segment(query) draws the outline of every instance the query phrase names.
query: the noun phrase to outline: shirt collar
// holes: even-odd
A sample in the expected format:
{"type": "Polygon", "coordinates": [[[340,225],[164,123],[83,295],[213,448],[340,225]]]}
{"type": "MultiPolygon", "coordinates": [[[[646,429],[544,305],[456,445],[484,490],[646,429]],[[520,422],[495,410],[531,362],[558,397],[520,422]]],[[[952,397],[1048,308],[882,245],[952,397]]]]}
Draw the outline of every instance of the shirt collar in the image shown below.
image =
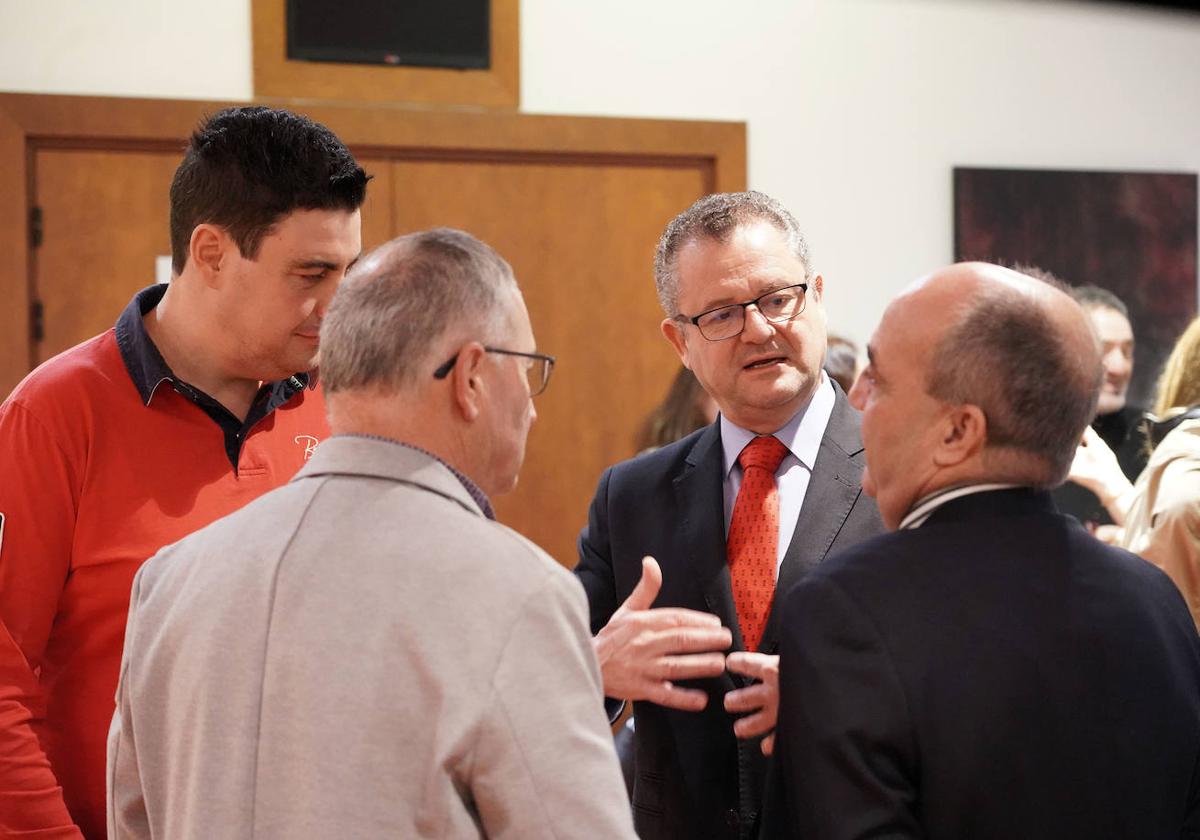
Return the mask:
{"type": "Polygon", "coordinates": [[[956,499],[978,493],[1015,488],[1023,485],[1008,483],[980,483],[946,487],[927,495],[915,503],[899,524],[897,530],[915,529],[923,525],[935,511],[943,505],[956,499]]]}
{"type": "MultiPolygon", "coordinates": [[[[160,353],[145,327],[144,317],[160,303],[168,288],[167,284],[154,284],[138,292],[121,313],[115,326],[115,337],[125,366],[145,405],[149,405],[159,385],[165,382],[174,384],[179,381],[160,353]]],[[[273,397],[279,405],[298,390],[316,387],[315,372],[298,372],[279,382],[280,387],[272,388],[273,397]]]]}
{"type": "Polygon", "coordinates": [[[485,517],[492,521],[496,519],[494,509],[489,499],[482,489],[466,475],[436,455],[416,445],[384,436],[353,432],[345,432],[338,435],[340,437],[354,437],[374,440],[405,447],[418,452],[432,459],[443,466],[452,473],[479,507],[485,517]]]}
{"type": "Polygon", "coordinates": [[[126,368],[145,405],[149,405],[155,391],[161,383],[174,381],[175,377],[148,334],[143,319],[161,300],[167,289],[166,284],[155,284],[138,292],[122,312],[115,326],[115,337],[126,368]]]}
{"type": "MultiPolygon", "coordinates": [[[[812,470],[836,399],[834,390],[823,370],[820,379],[812,397],[792,418],[773,434],[808,470],[812,470]]],[[[734,424],[722,415],[719,419],[724,461],[724,477],[729,475],[741,452],[756,434],[734,424]]]]}

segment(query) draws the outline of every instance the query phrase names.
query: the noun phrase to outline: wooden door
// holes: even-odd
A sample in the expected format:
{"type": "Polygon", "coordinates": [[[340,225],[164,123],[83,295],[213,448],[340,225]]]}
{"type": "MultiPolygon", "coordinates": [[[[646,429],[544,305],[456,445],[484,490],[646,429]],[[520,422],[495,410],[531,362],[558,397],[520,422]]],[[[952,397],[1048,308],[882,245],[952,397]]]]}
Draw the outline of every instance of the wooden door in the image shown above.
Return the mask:
{"type": "Polygon", "coordinates": [[[39,208],[42,222],[41,244],[33,250],[34,292],[42,307],[42,333],[35,337],[35,363],[41,362],[111,327],[134,293],[155,281],[155,255],[170,255],[167,189],[180,155],[163,150],[119,151],[79,149],[41,149],[35,154],[35,205],[39,208]]]}
{"type": "Polygon", "coordinates": [[[493,246],[511,263],[526,300],[539,348],[558,357],[550,388],[535,401],[539,416],[529,438],[525,465],[516,492],[495,502],[500,519],[538,543],[565,565],[575,565],[575,538],[586,520],[587,507],[603,467],[632,455],[635,433],[644,416],[660,399],[680,363],[658,329],[662,314],[655,295],[652,262],[656,241],[668,221],[707,190],[703,171],[650,163],[641,165],[599,157],[595,159],[513,163],[507,160],[459,162],[401,161],[394,167],[395,215],[399,232],[444,225],[465,229],[493,246]]]}

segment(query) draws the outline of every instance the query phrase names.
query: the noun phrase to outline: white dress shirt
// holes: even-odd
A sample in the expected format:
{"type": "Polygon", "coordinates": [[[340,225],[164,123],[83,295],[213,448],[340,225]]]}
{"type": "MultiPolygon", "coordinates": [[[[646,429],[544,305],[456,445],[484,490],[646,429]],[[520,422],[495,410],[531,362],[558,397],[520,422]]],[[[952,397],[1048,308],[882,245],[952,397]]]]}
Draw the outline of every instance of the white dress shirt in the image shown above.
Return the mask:
{"type": "Polygon", "coordinates": [[[982,483],[943,488],[924,497],[916,502],[902,520],[897,530],[915,529],[923,525],[934,512],[943,505],[955,499],[978,493],[1014,488],[1022,485],[1007,483],[982,483]]]}
{"type": "MultiPolygon", "coordinates": [[[[819,383],[808,403],[803,407],[782,427],[772,434],[789,449],[776,472],[779,501],[779,529],[776,574],[792,538],[808,487],[819,448],[835,403],[835,391],[823,370],[819,383]]],[[[724,459],[724,521],[727,538],[733,511],[744,471],[736,461],[743,448],[756,436],[754,432],[738,427],[722,415],[719,420],[724,459]]]]}

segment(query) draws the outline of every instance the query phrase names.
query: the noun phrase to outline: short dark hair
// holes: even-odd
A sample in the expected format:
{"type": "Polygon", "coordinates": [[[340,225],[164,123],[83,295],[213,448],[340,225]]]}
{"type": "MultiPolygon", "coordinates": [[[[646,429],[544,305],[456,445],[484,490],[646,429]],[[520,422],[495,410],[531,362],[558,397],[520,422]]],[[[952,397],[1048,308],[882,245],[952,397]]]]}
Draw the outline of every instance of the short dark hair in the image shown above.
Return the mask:
{"type": "Polygon", "coordinates": [[[660,304],[669,318],[678,314],[678,282],[675,273],[675,263],[679,250],[690,241],[701,238],[725,244],[739,227],[758,221],[768,222],[785,234],[789,247],[804,267],[805,276],[808,280],[811,271],[809,249],[796,220],[779,201],[761,192],[712,193],[700,199],[670,222],[661,237],[657,247],[654,263],[656,286],[660,304]]]}
{"type": "Polygon", "coordinates": [[[201,121],[191,138],[184,157],[174,175],[170,191],[170,230],[173,270],[180,274],[186,265],[191,237],[196,226],[207,222],[228,230],[244,258],[255,259],[262,239],[286,215],[300,209],[340,209],[352,212],[363,204],[368,177],[345,146],[327,127],[289,111],[258,106],[226,108],[201,121]]]}
{"type": "Polygon", "coordinates": [[[1125,303],[1111,291],[1094,285],[1083,285],[1069,288],[1068,292],[1075,301],[1082,307],[1086,309],[1099,307],[1113,309],[1129,320],[1128,308],[1125,303]]]}
{"type": "Polygon", "coordinates": [[[1098,360],[1091,369],[1075,356],[1057,327],[1033,297],[1023,294],[984,292],[956,325],[950,328],[938,343],[925,381],[928,394],[947,403],[976,405],[987,419],[987,449],[1004,450],[1033,459],[1040,467],[1015,478],[1049,489],[1064,480],[1084,430],[1094,416],[1103,372],[1098,360]]]}

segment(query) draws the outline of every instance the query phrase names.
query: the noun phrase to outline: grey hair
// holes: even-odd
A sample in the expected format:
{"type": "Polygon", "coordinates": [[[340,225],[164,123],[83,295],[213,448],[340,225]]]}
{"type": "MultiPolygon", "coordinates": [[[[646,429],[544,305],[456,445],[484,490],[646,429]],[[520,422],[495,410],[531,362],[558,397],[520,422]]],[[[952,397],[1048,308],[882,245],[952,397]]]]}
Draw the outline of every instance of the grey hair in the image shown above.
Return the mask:
{"type": "Polygon", "coordinates": [[[668,317],[678,316],[678,279],[676,275],[676,261],[680,249],[691,241],[705,239],[720,243],[727,243],[738,227],[758,221],[768,222],[784,234],[789,248],[803,265],[806,279],[810,279],[810,255],[808,246],[795,219],[781,203],[761,192],[748,191],[733,193],[714,193],[700,199],[670,222],[659,240],[654,261],[655,280],[659,302],[668,317]]]}
{"type": "Polygon", "coordinates": [[[510,292],[518,289],[511,267],[496,251],[470,234],[449,228],[438,228],[393,239],[364,258],[338,290],[322,322],[320,346],[320,379],[327,392],[374,387],[400,389],[432,374],[432,353],[440,351],[443,335],[474,332],[478,340],[489,343],[510,317],[510,292]]]}
{"type": "Polygon", "coordinates": [[[930,395],[949,404],[974,404],[984,413],[987,423],[987,448],[1000,464],[1010,463],[1011,478],[1043,488],[1055,487],[1066,477],[1084,429],[1094,417],[1103,371],[1097,357],[1088,362],[1071,349],[1071,343],[1032,295],[1007,290],[984,292],[972,303],[960,322],[948,330],[935,349],[925,385],[930,395]]]}
{"type": "Polygon", "coordinates": [[[1107,308],[1116,311],[1129,321],[1129,314],[1127,306],[1122,300],[1109,290],[1093,285],[1085,285],[1070,288],[1068,292],[1082,308],[1107,308]]]}

